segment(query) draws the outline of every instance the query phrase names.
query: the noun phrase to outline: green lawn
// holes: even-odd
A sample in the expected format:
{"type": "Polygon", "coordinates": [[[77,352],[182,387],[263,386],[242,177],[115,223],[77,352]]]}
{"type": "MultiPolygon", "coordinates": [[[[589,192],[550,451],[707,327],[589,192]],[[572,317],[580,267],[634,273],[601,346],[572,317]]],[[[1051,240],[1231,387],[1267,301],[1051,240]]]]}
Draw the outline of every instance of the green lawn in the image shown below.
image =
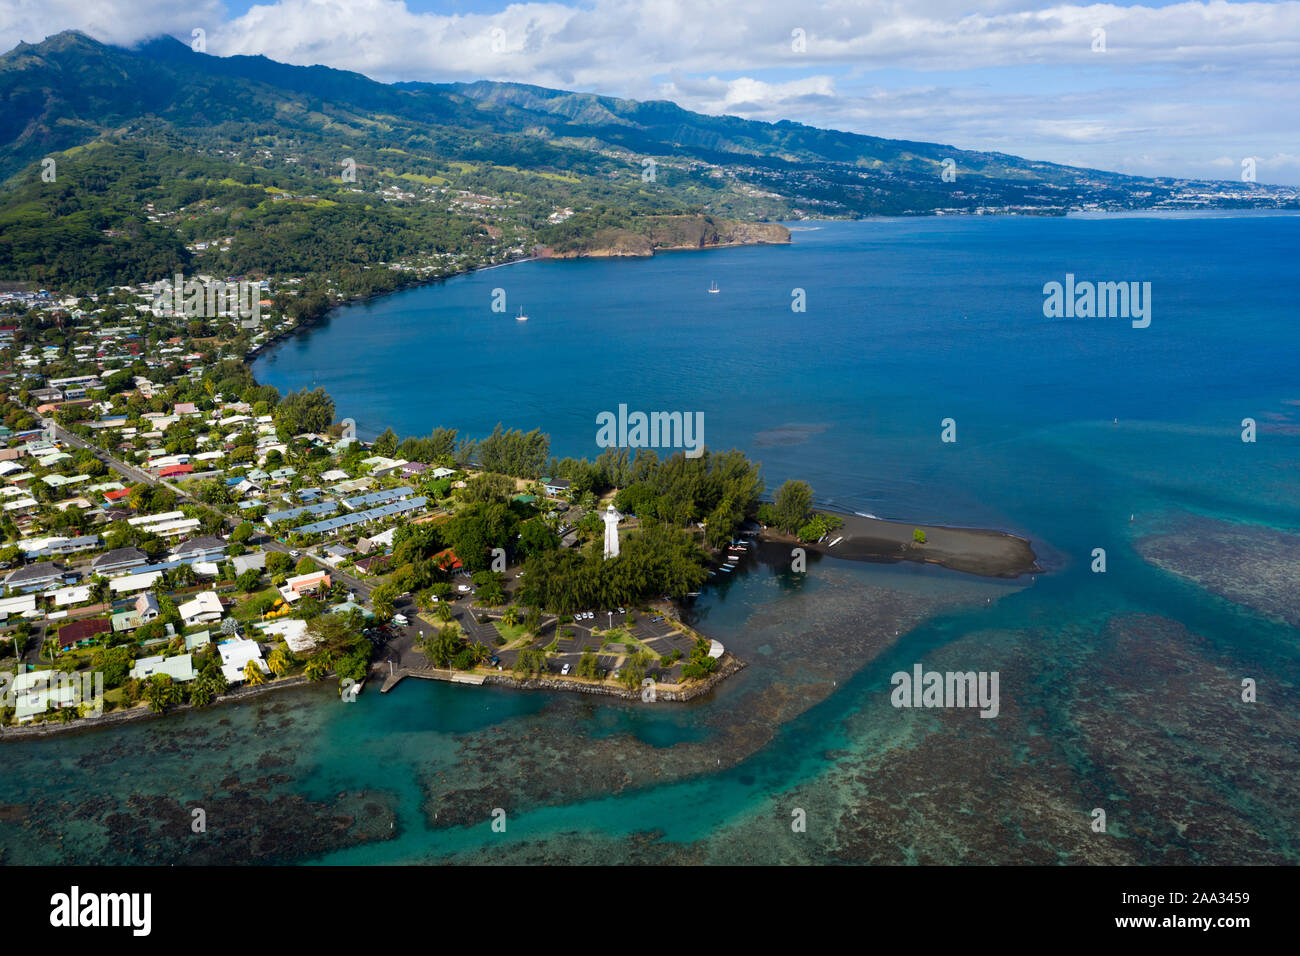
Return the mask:
{"type": "Polygon", "coordinates": [[[278,597],[278,591],[272,587],[268,587],[245,597],[235,604],[230,615],[241,622],[247,622],[259,620],[259,616],[255,609],[257,601],[264,598],[268,595],[278,597]]]}
{"type": "Polygon", "coordinates": [[[523,624],[507,625],[498,620],[494,622],[496,628],[506,642],[506,646],[510,645],[524,637],[527,633],[527,629],[523,624]]]}

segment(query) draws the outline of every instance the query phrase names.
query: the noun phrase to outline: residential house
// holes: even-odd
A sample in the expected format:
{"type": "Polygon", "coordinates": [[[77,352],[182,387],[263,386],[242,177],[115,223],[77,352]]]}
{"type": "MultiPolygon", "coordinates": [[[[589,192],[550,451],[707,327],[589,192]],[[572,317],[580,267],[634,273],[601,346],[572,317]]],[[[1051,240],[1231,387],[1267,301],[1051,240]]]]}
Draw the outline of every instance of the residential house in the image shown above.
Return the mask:
{"type": "Polygon", "coordinates": [[[114,633],[130,631],[134,630],[157,619],[160,613],[158,602],[155,595],[145,591],[138,596],[132,609],[122,611],[112,615],[111,624],[114,633]]]}
{"type": "Polygon", "coordinates": [[[138,659],[130,672],[130,678],[147,679],[157,674],[169,675],[175,682],[184,682],[192,680],[197,676],[190,652],[172,657],[155,656],[138,659]]]}
{"type": "Polygon", "coordinates": [[[330,577],[328,573],[322,570],[289,577],[286,581],[284,587],[299,597],[306,593],[310,593],[330,587],[330,577]]]}
{"type": "Polygon", "coordinates": [[[257,642],[250,639],[230,639],[219,644],[218,648],[222,661],[222,672],[229,684],[243,683],[245,666],[251,661],[264,673],[269,673],[269,669],[262,658],[261,649],[257,642]]]}
{"type": "Polygon", "coordinates": [[[367,537],[363,537],[358,540],[357,549],[361,554],[369,554],[376,551],[382,551],[392,547],[396,528],[395,526],[380,533],[367,537]]]}
{"type": "Polygon", "coordinates": [[[21,567],[9,573],[4,580],[4,586],[10,590],[24,593],[44,589],[62,581],[66,573],[64,568],[52,562],[38,562],[21,567]]]}
{"type": "Polygon", "coordinates": [[[146,564],[149,560],[147,555],[136,547],[126,547],[111,550],[94,558],[91,563],[91,570],[93,574],[111,577],[119,575],[146,564]]]}
{"type": "Polygon", "coordinates": [[[223,615],[224,610],[219,597],[215,591],[206,591],[198,594],[192,599],[181,604],[178,609],[185,627],[190,627],[198,624],[213,623],[220,620],[223,615]]]}
{"type": "Polygon", "coordinates": [[[203,535],[188,540],[177,545],[171,552],[172,559],[188,561],[212,559],[223,555],[227,546],[225,538],[213,535],[203,535]]]}
{"type": "Polygon", "coordinates": [[[253,569],[261,571],[265,569],[266,563],[266,552],[255,552],[236,556],[231,559],[232,566],[237,575],[253,569]]]}
{"type": "Polygon", "coordinates": [[[74,646],[84,646],[100,635],[112,632],[112,619],[105,617],[95,617],[76,620],[59,629],[58,638],[61,651],[74,646]]]}

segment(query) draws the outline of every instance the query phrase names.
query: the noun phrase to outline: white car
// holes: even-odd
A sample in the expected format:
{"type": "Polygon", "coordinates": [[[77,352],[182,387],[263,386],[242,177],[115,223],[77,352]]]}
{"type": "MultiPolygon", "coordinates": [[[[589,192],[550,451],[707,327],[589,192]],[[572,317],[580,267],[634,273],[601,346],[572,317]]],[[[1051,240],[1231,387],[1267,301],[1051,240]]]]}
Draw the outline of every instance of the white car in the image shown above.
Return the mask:
{"type": "Polygon", "coordinates": [[[400,626],[406,626],[410,623],[405,615],[399,613],[393,615],[392,620],[394,623],[400,626]]]}
{"type": "Polygon", "coordinates": [[[566,676],[570,673],[570,665],[566,663],[563,666],[561,670],[561,675],[566,676]]]}
{"type": "Polygon", "coordinates": [[[464,593],[470,592],[471,588],[466,585],[458,585],[458,591],[464,593]]]}

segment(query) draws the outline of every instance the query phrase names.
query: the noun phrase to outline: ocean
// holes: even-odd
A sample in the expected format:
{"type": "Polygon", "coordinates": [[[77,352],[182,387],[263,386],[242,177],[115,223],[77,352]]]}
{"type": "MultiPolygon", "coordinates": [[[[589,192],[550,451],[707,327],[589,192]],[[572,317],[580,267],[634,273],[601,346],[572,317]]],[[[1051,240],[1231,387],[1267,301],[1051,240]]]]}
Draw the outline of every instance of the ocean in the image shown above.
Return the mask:
{"type": "Polygon", "coordinates": [[[983,579],[931,567],[812,560],[806,575],[791,572],[789,552],[768,545],[736,574],[711,586],[683,613],[750,664],[707,697],[682,706],[414,682],[346,704],[322,686],[59,740],[7,744],[0,788],[0,842],[5,862],[1275,863],[1300,861],[1300,652],[1300,473],[1300,330],[1295,322],[1300,216],[1244,213],[1051,218],[961,217],[794,224],[792,245],[664,254],[645,260],[528,261],[346,307],[258,358],[257,378],[283,390],[323,386],[366,438],[390,426],[405,437],[445,425],[480,438],[497,424],[548,432],[555,455],[596,456],[597,414],[628,410],[701,412],[709,448],[739,448],[761,463],[769,488],[792,476],[810,481],[821,506],[922,523],[998,528],[1031,538],[1045,574],[1008,581],[983,579]],[[892,676],[921,664],[926,670],[999,673],[1000,712],[892,706],[892,676]],[[1149,327],[1126,318],[1046,318],[1044,284],[1074,281],[1151,283],[1149,327]],[[189,827],[196,808],[207,814],[204,834],[189,827]]]}

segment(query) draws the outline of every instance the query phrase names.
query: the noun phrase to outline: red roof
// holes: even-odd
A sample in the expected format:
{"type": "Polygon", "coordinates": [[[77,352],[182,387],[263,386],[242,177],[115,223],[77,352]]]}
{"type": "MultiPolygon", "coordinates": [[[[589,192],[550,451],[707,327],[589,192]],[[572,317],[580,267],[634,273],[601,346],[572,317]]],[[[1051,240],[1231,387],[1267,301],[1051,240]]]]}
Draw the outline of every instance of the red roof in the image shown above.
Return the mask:
{"type": "Polygon", "coordinates": [[[123,489],[106,492],[105,491],[104,496],[110,502],[120,500],[130,495],[130,489],[124,487],[123,489]]]}
{"type": "Polygon", "coordinates": [[[165,477],[182,474],[188,474],[193,472],[193,466],[188,464],[182,465],[174,465],[161,468],[158,473],[159,477],[165,477]]]}
{"type": "Polygon", "coordinates": [[[462,568],[462,563],[451,548],[447,548],[433,556],[434,561],[440,569],[450,571],[458,570],[462,568]]]}
{"type": "Polygon", "coordinates": [[[58,635],[60,646],[66,647],[99,634],[112,632],[111,620],[107,618],[86,618],[74,621],[59,630],[58,635]]]}
{"type": "Polygon", "coordinates": [[[387,567],[390,560],[390,556],[386,554],[378,554],[365,557],[354,562],[354,565],[367,573],[377,574],[382,573],[387,567]]]}

